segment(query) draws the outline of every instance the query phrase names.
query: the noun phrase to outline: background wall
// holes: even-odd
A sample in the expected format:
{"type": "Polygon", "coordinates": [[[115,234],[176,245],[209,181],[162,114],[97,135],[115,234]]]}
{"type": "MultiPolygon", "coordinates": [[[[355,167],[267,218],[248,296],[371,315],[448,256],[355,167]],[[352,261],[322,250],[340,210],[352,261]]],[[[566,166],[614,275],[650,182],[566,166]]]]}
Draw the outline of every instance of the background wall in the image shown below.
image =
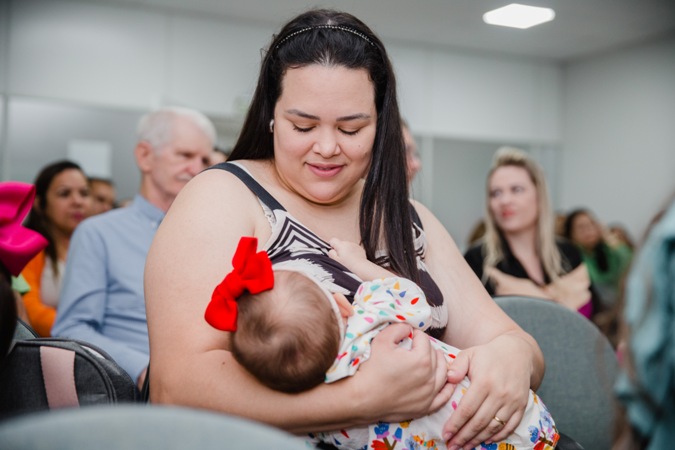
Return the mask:
{"type": "Polygon", "coordinates": [[[641,236],[652,217],[675,191],[675,35],[665,39],[571,64],[564,69],[565,113],[561,157],[558,204],[564,208],[589,205],[605,221],[623,221],[637,238],[641,236]]]}
{"type": "MultiPolygon", "coordinates": [[[[462,247],[483,210],[485,176],[494,150],[502,145],[517,145],[531,152],[547,171],[555,207],[561,209],[583,204],[597,211],[602,220],[624,222],[636,236],[672,189],[673,143],[675,41],[673,37],[562,66],[548,61],[419,46],[399,41],[385,41],[398,77],[401,109],[416,136],[424,166],[414,185],[413,196],[430,206],[462,247]]],[[[146,111],[168,103],[193,107],[206,112],[217,124],[221,146],[233,144],[254,87],[262,50],[276,28],[218,17],[124,4],[114,5],[73,0],[0,0],[0,178],[30,181],[42,165],[65,156],[73,139],[90,139],[110,144],[112,151],[110,170],[122,197],[132,196],[138,188],[138,174],[132,156],[136,120],[146,111]]]]}

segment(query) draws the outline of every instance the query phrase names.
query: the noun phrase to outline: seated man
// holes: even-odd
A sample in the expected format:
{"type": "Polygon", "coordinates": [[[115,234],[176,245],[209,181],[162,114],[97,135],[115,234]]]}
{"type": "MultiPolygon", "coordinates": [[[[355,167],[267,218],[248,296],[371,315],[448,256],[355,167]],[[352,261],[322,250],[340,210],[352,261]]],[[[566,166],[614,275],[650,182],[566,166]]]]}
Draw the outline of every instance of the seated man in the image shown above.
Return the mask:
{"type": "Polygon", "coordinates": [[[208,166],[216,139],[215,128],[208,118],[198,112],[183,108],[164,108],[143,117],[139,124],[135,158],[141,173],[140,190],[129,207],[117,209],[88,218],[78,226],[71,240],[64,281],[52,335],[78,339],[94,344],[109,353],[141,387],[144,381],[149,358],[149,347],[143,283],[145,259],[158,226],[182,187],[193,177],[208,166]]]}

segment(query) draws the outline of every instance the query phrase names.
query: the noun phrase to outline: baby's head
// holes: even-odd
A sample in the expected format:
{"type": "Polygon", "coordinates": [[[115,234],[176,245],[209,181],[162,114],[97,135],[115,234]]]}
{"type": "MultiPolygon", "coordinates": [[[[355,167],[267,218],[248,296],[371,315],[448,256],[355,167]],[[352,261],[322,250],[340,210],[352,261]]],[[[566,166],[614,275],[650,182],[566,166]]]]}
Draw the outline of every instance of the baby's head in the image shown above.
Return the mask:
{"type": "Polygon", "coordinates": [[[277,269],[274,273],[274,288],[257,294],[245,293],[237,299],[238,307],[237,329],[233,334],[231,340],[232,353],[237,361],[264,384],[276,390],[292,393],[308,390],[322,383],[326,372],[332,365],[338,352],[342,337],[344,325],[341,317],[349,314],[344,310],[350,306],[343,296],[337,299],[310,277],[300,272],[277,269]]]}

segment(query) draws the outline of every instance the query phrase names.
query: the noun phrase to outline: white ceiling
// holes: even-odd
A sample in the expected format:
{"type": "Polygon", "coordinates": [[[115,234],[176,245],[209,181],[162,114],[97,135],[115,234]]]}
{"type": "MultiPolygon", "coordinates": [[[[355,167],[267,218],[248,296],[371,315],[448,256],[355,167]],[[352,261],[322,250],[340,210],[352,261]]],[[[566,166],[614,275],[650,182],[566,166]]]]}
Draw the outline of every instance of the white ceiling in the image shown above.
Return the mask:
{"type": "Polygon", "coordinates": [[[215,15],[270,27],[271,32],[277,31],[283,22],[298,13],[315,6],[330,7],[352,13],[372,27],[383,39],[426,45],[435,45],[513,55],[551,59],[564,62],[670,35],[675,35],[675,0],[319,0],[315,2],[302,0],[102,0],[171,10],[190,11],[211,16],[215,15]],[[514,29],[487,25],[482,22],[483,13],[513,2],[550,7],[556,11],[555,21],[525,30],[514,29]]]}

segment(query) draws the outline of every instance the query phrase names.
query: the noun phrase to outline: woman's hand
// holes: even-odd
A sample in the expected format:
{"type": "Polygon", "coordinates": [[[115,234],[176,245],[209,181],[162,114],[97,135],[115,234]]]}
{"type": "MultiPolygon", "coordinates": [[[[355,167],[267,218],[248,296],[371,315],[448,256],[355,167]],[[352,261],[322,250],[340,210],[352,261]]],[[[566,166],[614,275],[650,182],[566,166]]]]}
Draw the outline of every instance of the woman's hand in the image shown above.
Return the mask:
{"type": "Polygon", "coordinates": [[[382,330],[373,340],[371,356],[359,369],[353,378],[355,383],[358,379],[359,398],[365,423],[372,423],[379,420],[397,422],[430,414],[448,402],[455,387],[447,383],[447,365],[441,352],[432,348],[428,337],[422,332],[404,324],[391,324],[382,330]],[[398,343],[413,332],[413,343],[411,349],[399,347],[398,343]]]}
{"type": "Polygon", "coordinates": [[[455,384],[460,382],[467,375],[472,383],[452,416],[444,426],[443,436],[448,444],[448,449],[467,448],[474,448],[482,442],[496,442],[504,439],[515,430],[522,418],[529,398],[530,375],[532,371],[529,344],[518,336],[505,334],[484,345],[469,348],[460,353],[450,367],[448,381],[455,384]]]}
{"type": "Polygon", "coordinates": [[[534,297],[551,299],[550,294],[529,279],[516,277],[506,274],[495,268],[489,268],[487,273],[489,277],[493,282],[495,286],[495,294],[503,296],[508,295],[522,295],[534,297]]]}
{"type": "Polygon", "coordinates": [[[545,288],[548,297],[574,311],[576,311],[584,305],[588,303],[591,298],[590,283],[590,279],[585,264],[581,264],[571,272],[561,277],[554,282],[549,284],[545,288]]]}

